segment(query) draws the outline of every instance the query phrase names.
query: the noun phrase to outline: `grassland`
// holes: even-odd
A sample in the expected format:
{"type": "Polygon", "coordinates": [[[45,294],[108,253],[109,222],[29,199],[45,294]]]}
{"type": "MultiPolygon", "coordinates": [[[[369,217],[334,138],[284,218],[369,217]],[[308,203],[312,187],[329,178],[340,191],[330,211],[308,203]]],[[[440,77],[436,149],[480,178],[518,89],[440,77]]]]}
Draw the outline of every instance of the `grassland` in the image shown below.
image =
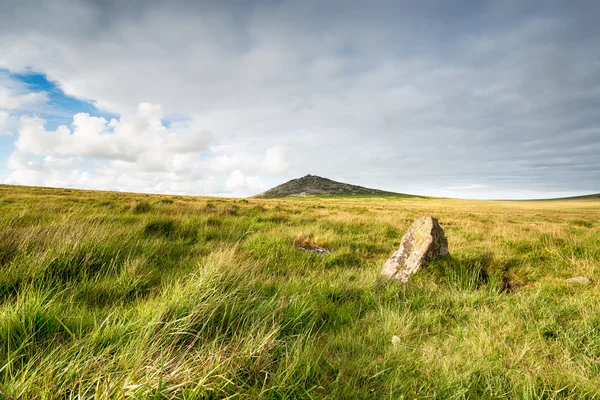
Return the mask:
{"type": "Polygon", "coordinates": [[[215,398],[263,399],[542,398],[600,398],[600,285],[566,285],[565,278],[582,275],[597,281],[600,276],[600,203],[597,199],[543,202],[486,202],[428,199],[375,198],[260,200],[226,199],[148,195],[0,186],[0,397],[16,399],[101,399],[116,398],[193,399],[215,398]],[[452,257],[430,263],[405,286],[379,279],[378,272],[414,218],[428,213],[438,217],[447,234],[452,257]],[[326,256],[296,249],[300,241],[332,250],[326,256]]]}

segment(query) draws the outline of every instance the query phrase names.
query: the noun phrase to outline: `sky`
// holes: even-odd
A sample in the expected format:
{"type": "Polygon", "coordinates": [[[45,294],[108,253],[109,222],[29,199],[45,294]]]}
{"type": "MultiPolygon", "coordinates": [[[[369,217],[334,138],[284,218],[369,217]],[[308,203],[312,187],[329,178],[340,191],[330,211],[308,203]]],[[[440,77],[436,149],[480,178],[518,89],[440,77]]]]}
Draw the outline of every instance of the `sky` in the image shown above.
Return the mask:
{"type": "Polygon", "coordinates": [[[249,196],[296,177],[313,174],[344,182],[391,191],[424,195],[484,199],[550,198],[600,192],[600,3],[596,1],[523,0],[393,1],[378,0],[232,1],[4,0],[0,11],[0,183],[191,195],[249,196]]]}

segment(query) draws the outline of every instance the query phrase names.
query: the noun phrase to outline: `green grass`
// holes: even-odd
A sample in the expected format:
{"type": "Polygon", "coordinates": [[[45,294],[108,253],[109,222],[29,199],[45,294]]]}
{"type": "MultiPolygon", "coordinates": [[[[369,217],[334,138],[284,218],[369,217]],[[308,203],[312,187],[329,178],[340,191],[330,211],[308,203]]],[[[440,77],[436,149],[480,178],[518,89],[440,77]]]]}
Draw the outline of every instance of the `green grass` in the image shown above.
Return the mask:
{"type": "Polygon", "coordinates": [[[0,398],[25,399],[219,399],[286,399],[517,398],[536,399],[600,397],[600,286],[567,285],[564,279],[581,274],[597,282],[600,271],[600,201],[594,199],[544,202],[486,202],[412,198],[316,198],[277,200],[201,198],[0,186],[0,398]],[[378,272],[414,219],[429,214],[438,217],[448,237],[451,256],[429,263],[404,286],[381,279],[378,272]],[[296,249],[298,242],[330,249],[326,256],[296,249]]]}

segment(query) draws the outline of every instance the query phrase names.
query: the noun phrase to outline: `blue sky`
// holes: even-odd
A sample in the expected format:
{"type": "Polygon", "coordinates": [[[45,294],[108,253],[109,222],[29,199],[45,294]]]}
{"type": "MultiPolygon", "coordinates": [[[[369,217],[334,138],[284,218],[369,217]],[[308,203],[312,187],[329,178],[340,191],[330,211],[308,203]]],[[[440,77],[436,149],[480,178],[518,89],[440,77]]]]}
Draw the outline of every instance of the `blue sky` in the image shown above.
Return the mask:
{"type": "Polygon", "coordinates": [[[34,72],[30,72],[10,74],[10,72],[5,70],[10,79],[22,83],[30,92],[42,92],[47,93],[48,99],[46,103],[46,107],[38,114],[46,120],[46,128],[52,130],[56,129],[59,125],[70,125],[73,115],[77,113],[82,112],[105,117],[109,119],[115,115],[99,111],[92,103],[80,100],[75,97],[66,95],[56,84],[52,82],[43,74],[34,72]]]}
{"type": "Polygon", "coordinates": [[[199,2],[175,1],[79,2],[10,2],[0,16],[0,181],[5,183],[148,192],[243,196],[257,193],[283,181],[310,173],[350,183],[400,192],[470,198],[538,198],[600,192],[600,29],[596,21],[600,3],[592,1],[557,2],[549,1],[373,1],[315,1],[199,2]]]}

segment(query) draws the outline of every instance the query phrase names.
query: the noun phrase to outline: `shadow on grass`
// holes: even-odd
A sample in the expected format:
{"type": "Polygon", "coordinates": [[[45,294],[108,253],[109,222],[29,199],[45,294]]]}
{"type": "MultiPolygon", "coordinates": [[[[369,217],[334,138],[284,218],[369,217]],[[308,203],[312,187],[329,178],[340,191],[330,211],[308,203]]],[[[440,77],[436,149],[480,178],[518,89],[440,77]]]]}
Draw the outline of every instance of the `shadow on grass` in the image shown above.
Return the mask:
{"type": "Polygon", "coordinates": [[[488,271],[492,261],[492,257],[491,253],[478,254],[458,257],[446,256],[429,263],[430,268],[433,268],[441,281],[446,285],[453,288],[465,290],[475,290],[488,283],[489,279],[489,275],[488,271]]]}
{"type": "Polygon", "coordinates": [[[438,280],[443,284],[449,287],[462,290],[477,290],[484,287],[503,293],[509,293],[524,285],[523,281],[514,271],[515,267],[519,265],[518,259],[499,260],[495,259],[492,252],[483,252],[478,254],[471,254],[445,257],[432,261],[428,265],[438,280]]]}

